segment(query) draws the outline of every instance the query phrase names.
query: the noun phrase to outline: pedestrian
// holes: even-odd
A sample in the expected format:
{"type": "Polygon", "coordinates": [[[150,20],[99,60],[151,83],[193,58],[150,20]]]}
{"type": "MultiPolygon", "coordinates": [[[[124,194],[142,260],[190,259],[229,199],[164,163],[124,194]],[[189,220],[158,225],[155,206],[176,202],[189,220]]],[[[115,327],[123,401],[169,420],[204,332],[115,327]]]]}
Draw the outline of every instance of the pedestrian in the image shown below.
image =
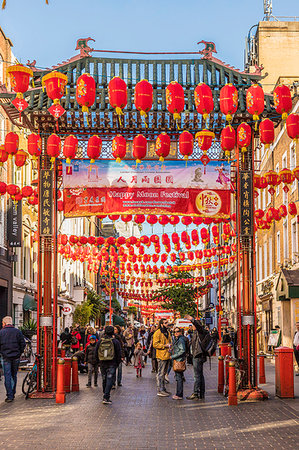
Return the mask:
{"type": "Polygon", "coordinates": [[[223,334],[222,339],[222,343],[227,343],[228,345],[231,341],[231,337],[229,332],[227,328],[225,328],[223,334]]]}
{"type": "Polygon", "coordinates": [[[213,339],[218,341],[219,339],[219,335],[218,331],[216,327],[214,327],[211,332],[211,336],[213,339]]]}
{"type": "Polygon", "coordinates": [[[236,359],[238,358],[237,341],[237,334],[234,329],[233,327],[230,327],[231,347],[232,346],[234,350],[234,358],[236,359]]]}
{"type": "Polygon", "coordinates": [[[63,346],[65,350],[66,354],[66,356],[69,356],[70,352],[71,345],[72,341],[72,336],[70,332],[68,327],[67,326],[61,334],[60,333],[60,338],[61,346],[63,346]]]}
{"type": "Polygon", "coordinates": [[[78,328],[74,328],[72,332],[71,348],[73,353],[79,351],[80,347],[81,335],[78,328]]]}
{"type": "MultiPolygon", "coordinates": [[[[123,361],[125,358],[125,345],[126,343],[122,333],[121,327],[119,325],[115,325],[114,328],[114,334],[115,338],[119,341],[121,348],[121,360],[119,365],[117,369],[117,384],[118,386],[122,386],[122,365],[123,361]]],[[[115,383],[113,387],[114,389],[115,387],[115,383]]]]}
{"type": "Polygon", "coordinates": [[[203,365],[207,359],[205,354],[201,346],[201,342],[207,334],[207,332],[200,322],[201,321],[196,320],[189,315],[186,315],[185,318],[191,321],[193,325],[193,331],[191,345],[193,359],[192,360],[193,364],[194,378],[194,384],[193,393],[186,399],[193,400],[199,399],[204,399],[205,395],[205,380],[203,372],[203,365]]]}
{"type": "Polygon", "coordinates": [[[103,404],[111,404],[110,394],[112,387],[115,382],[116,370],[120,363],[121,359],[121,347],[119,342],[114,336],[114,327],[109,325],[105,327],[105,331],[103,335],[99,340],[96,347],[96,355],[100,368],[102,377],[103,395],[103,404]]]}
{"type": "Polygon", "coordinates": [[[168,327],[168,320],[162,318],[159,322],[159,327],[155,332],[153,336],[153,346],[156,350],[156,356],[158,364],[157,378],[157,382],[158,390],[157,395],[160,396],[165,397],[170,395],[170,392],[166,391],[165,384],[165,374],[167,374],[169,364],[170,360],[171,340],[171,336],[168,327]]]}
{"type": "Polygon", "coordinates": [[[85,363],[87,363],[88,367],[88,382],[86,385],[87,387],[91,387],[92,375],[93,372],[94,374],[94,384],[95,388],[98,384],[97,385],[98,375],[98,361],[96,355],[96,336],[91,334],[88,345],[86,346],[85,353],[85,363]]]}
{"type": "Polygon", "coordinates": [[[185,339],[179,327],[175,327],[174,332],[174,336],[172,353],[171,358],[173,362],[173,369],[175,373],[176,383],[176,394],[172,398],[175,400],[183,400],[183,390],[184,372],[186,369],[186,350],[185,339]]]}
{"type": "Polygon", "coordinates": [[[3,367],[5,383],[6,393],[7,396],[5,402],[9,403],[13,401],[15,397],[17,382],[17,374],[20,361],[20,357],[25,348],[25,340],[21,331],[13,326],[12,317],[7,316],[2,319],[2,330],[0,330],[0,353],[3,359],[3,367]]]}
{"type": "Polygon", "coordinates": [[[144,359],[143,359],[147,354],[144,350],[141,342],[138,342],[135,347],[134,354],[134,366],[136,370],[136,377],[142,377],[142,368],[146,367],[145,366],[144,359]]]}
{"type": "Polygon", "coordinates": [[[131,323],[127,326],[129,327],[125,330],[123,335],[126,341],[127,347],[127,352],[126,359],[127,365],[131,364],[131,361],[134,350],[134,336],[132,324],[131,323]]]}
{"type": "Polygon", "coordinates": [[[294,335],[293,344],[295,358],[297,363],[298,371],[296,374],[296,376],[299,376],[299,321],[297,322],[296,323],[296,330],[294,335]]]}
{"type": "Polygon", "coordinates": [[[157,373],[158,366],[156,356],[156,350],[153,346],[153,337],[155,330],[156,332],[156,327],[154,324],[151,328],[150,332],[149,332],[147,345],[149,357],[151,358],[152,368],[151,372],[153,373],[157,373]]]}

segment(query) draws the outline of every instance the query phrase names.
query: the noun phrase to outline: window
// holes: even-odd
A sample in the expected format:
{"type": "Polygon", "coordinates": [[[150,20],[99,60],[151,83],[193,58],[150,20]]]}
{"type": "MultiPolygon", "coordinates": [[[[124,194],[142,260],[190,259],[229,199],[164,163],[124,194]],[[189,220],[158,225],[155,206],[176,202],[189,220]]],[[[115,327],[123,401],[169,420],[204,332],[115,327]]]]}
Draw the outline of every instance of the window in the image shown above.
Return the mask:
{"type": "Polygon", "coordinates": [[[267,270],[268,255],[267,252],[267,242],[265,242],[264,245],[264,278],[267,278],[268,275],[267,270]]]}
{"type": "Polygon", "coordinates": [[[259,280],[262,280],[263,278],[262,262],[262,248],[263,247],[259,246],[259,280]]]}
{"type": "MultiPolygon", "coordinates": [[[[293,170],[296,166],[296,151],[294,143],[292,142],[290,146],[290,170],[293,170]]],[[[296,188],[297,180],[295,179],[290,189],[292,193],[293,192],[297,189],[296,188]]]]}
{"type": "Polygon", "coordinates": [[[280,264],[281,260],[280,255],[281,248],[279,247],[281,247],[280,240],[280,232],[278,232],[277,235],[277,264],[280,264]]]}
{"type": "Polygon", "coordinates": [[[297,222],[295,218],[292,222],[291,227],[292,237],[291,235],[292,243],[292,263],[295,264],[298,259],[297,254],[298,250],[298,246],[297,229],[297,222]]]}
{"type": "MultiPolygon", "coordinates": [[[[282,169],[287,168],[287,152],[285,152],[282,159],[282,169]]],[[[283,192],[283,202],[286,206],[288,202],[288,192],[287,194],[284,190],[283,192]]]]}
{"type": "MultiPolygon", "coordinates": [[[[276,188],[276,196],[278,196],[280,191],[280,187],[279,184],[276,188]]],[[[275,168],[276,173],[278,174],[279,172],[279,164],[277,164],[275,168]]]]}
{"type": "Polygon", "coordinates": [[[284,255],[284,259],[288,259],[288,226],[287,219],[283,224],[283,241],[284,255]]]}
{"type": "Polygon", "coordinates": [[[273,259],[272,250],[272,238],[269,238],[269,259],[268,257],[269,263],[269,275],[271,275],[273,271],[273,262],[272,257],[273,259]]]}

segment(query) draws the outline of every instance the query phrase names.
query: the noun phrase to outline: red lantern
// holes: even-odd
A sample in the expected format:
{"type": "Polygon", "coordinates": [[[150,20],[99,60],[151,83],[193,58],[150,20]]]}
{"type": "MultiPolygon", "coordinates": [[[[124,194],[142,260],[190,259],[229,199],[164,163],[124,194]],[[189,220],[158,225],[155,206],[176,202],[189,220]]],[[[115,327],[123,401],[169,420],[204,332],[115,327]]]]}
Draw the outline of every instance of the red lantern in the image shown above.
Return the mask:
{"type": "Polygon", "coordinates": [[[195,136],[198,141],[198,145],[201,150],[205,153],[211,147],[213,139],[215,138],[215,134],[213,132],[206,129],[205,129],[195,134],[195,136]]]}
{"type": "Polygon", "coordinates": [[[278,175],[279,175],[280,180],[285,184],[283,188],[284,192],[288,193],[289,189],[287,185],[288,184],[292,184],[295,179],[295,177],[293,173],[290,169],[285,168],[281,170],[278,175]]]}
{"type": "MultiPolygon", "coordinates": [[[[123,113],[122,109],[127,105],[127,86],[125,82],[125,81],[118,77],[115,77],[110,80],[108,87],[108,92],[109,102],[112,108],[115,108],[116,112],[118,116],[122,115],[123,113]]],[[[119,119],[120,121],[120,116],[119,119]]]]}
{"type": "Polygon", "coordinates": [[[289,212],[291,215],[292,216],[296,216],[297,212],[297,208],[296,203],[292,202],[290,202],[288,208],[289,212]]]}
{"type": "Polygon", "coordinates": [[[28,153],[35,159],[39,156],[40,156],[42,149],[42,144],[41,137],[37,134],[33,133],[28,136],[28,153]]]}
{"type": "Polygon", "coordinates": [[[198,225],[202,224],[203,220],[201,217],[196,217],[198,216],[194,217],[193,216],[192,220],[194,224],[198,226],[198,225]]]}
{"type": "Polygon", "coordinates": [[[9,155],[10,158],[17,153],[19,144],[19,137],[16,133],[12,132],[9,132],[5,137],[5,142],[4,147],[5,145],[5,150],[9,155]]]}
{"type": "Polygon", "coordinates": [[[299,166],[297,166],[297,167],[293,169],[293,173],[296,179],[299,181],[299,166]]]}
{"type": "Polygon", "coordinates": [[[167,134],[163,132],[164,133],[159,134],[156,140],[155,147],[155,151],[157,155],[158,157],[159,155],[159,160],[163,163],[165,158],[169,155],[170,149],[170,138],[167,134]]]}
{"type": "Polygon", "coordinates": [[[2,195],[6,194],[7,190],[7,184],[4,182],[0,181],[0,195],[2,195]]]}
{"type": "Polygon", "coordinates": [[[134,219],[135,223],[140,224],[142,224],[145,220],[145,216],[141,214],[137,214],[139,215],[135,215],[134,219]]]}
{"type": "Polygon", "coordinates": [[[298,141],[299,137],[299,115],[298,113],[294,114],[294,113],[289,115],[286,121],[286,127],[288,136],[296,142],[298,141]]]}
{"type": "Polygon", "coordinates": [[[177,121],[180,119],[180,115],[181,113],[184,109],[184,92],[183,88],[178,82],[174,81],[172,81],[166,88],[166,102],[167,110],[172,114],[175,121],[177,121]]]}
{"type": "Polygon", "coordinates": [[[220,91],[220,109],[222,113],[226,115],[226,119],[229,124],[232,120],[232,115],[237,111],[238,107],[238,92],[236,88],[236,87],[229,83],[222,87],[220,91]]]}
{"type": "Polygon", "coordinates": [[[139,134],[133,139],[133,156],[136,160],[136,167],[146,155],[147,151],[147,141],[145,137],[143,135],[139,134]]]}
{"type": "Polygon", "coordinates": [[[42,86],[46,88],[47,95],[52,101],[53,99],[53,104],[48,110],[55,118],[59,118],[66,110],[60,105],[60,100],[64,94],[65,89],[68,80],[67,75],[56,71],[52,71],[46,75],[42,79],[42,86]]]}
{"type": "Polygon", "coordinates": [[[243,153],[247,151],[247,147],[251,144],[251,127],[247,123],[243,122],[238,126],[237,131],[237,143],[240,148],[241,146],[241,152],[243,153]]]}
{"type": "Polygon", "coordinates": [[[57,209],[60,213],[61,212],[64,210],[64,202],[63,200],[59,200],[58,202],[57,200],[57,209]]]}
{"type": "Polygon", "coordinates": [[[126,154],[126,141],[124,137],[120,135],[118,135],[114,137],[112,141],[112,149],[113,157],[116,158],[116,162],[119,163],[120,163],[123,158],[125,158],[126,154]]]}
{"type": "Polygon", "coordinates": [[[269,171],[265,173],[265,178],[267,182],[267,183],[270,187],[269,191],[271,195],[274,195],[275,191],[275,186],[279,185],[281,181],[279,175],[275,172],[272,170],[269,171]]]}
{"type": "Polygon", "coordinates": [[[195,104],[197,112],[203,115],[203,120],[206,121],[209,115],[212,111],[214,107],[213,97],[212,92],[209,86],[203,83],[199,83],[196,87],[194,91],[194,96],[195,104]]]}
{"type": "Polygon", "coordinates": [[[289,90],[288,86],[282,85],[278,85],[275,89],[273,94],[274,106],[277,113],[282,115],[282,120],[286,120],[289,112],[291,111],[292,107],[292,101],[290,89],[289,90]]]}
{"type": "Polygon", "coordinates": [[[186,160],[186,164],[187,163],[189,156],[192,154],[193,150],[193,135],[188,131],[184,131],[180,134],[179,139],[179,149],[180,153],[184,156],[184,160],[186,160]]]}
{"type": "Polygon", "coordinates": [[[96,86],[94,78],[88,73],[84,73],[78,78],[76,88],[76,98],[77,102],[82,108],[82,112],[88,113],[88,108],[94,104],[96,96],[96,86]]]}
{"type": "Polygon", "coordinates": [[[132,215],[131,215],[123,214],[125,215],[121,215],[121,220],[126,223],[130,222],[132,219],[132,215]]]}
{"type": "Polygon", "coordinates": [[[272,121],[270,119],[266,118],[261,121],[260,126],[260,138],[261,142],[265,147],[266,149],[270,147],[274,140],[274,125],[272,121]]]}
{"type": "Polygon", "coordinates": [[[169,223],[169,219],[168,216],[164,215],[160,215],[158,220],[159,224],[163,226],[163,227],[169,223]]]}
{"type": "Polygon", "coordinates": [[[70,161],[76,157],[76,155],[78,147],[78,139],[74,135],[70,135],[68,136],[67,136],[64,142],[63,151],[63,153],[66,159],[66,163],[69,164],[72,162],[70,161]]]}
{"type": "Polygon", "coordinates": [[[146,113],[152,108],[153,98],[153,88],[151,84],[146,80],[142,80],[137,83],[135,87],[134,100],[135,106],[138,111],[140,111],[141,116],[145,118],[147,115],[146,113]]]}
{"type": "Polygon", "coordinates": [[[264,211],[261,209],[257,209],[254,214],[256,215],[254,216],[258,219],[259,219],[263,218],[264,214],[264,211]]]}
{"type": "Polygon", "coordinates": [[[156,215],[148,215],[146,220],[147,220],[148,223],[153,226],[155,224],[158,222],[158,219],[156,215]]]}
{"type": "Polygon", "coordinates": [[[262,87],[261,88],[258,84],[254,84],[247,90],[246,97],[246,103],[247,111],[251,114],[253,115],[253,121],[257,122],[259,120],[259,116],[264,110],[264,93],[262,87]]]}
{"type": "Polygon", "coordinates": [[[282,204],[279,208],[278,210],[279,212],[280,217],[286,217],[288,213],[288,211],[286,205],[282,204]]]}
{"type": "Polygon", "coordinates": [[[94,135],[89,138],[87,148],[87,155],[89,159],[90,157],[90,162],[92,165],[95,161],[95,160],[99,158],[101,151],[102,145],[102,141],[100,137],[96,135],[94,135]]]}
{"type": "Polygon", "coordinates": [[[9,184],[11,185],[8,185],[6,191],[7,189],[7,193],[12,197],[16,197],[15,196],[20,193],[20,188],[17,186],[13,184],[9,184]]]}
{"type": "Polygon", "coordinates": [[[5,146],[3,145],[1,145],[0,148],[0,167],[6,162],[8,158],[8,154],[5,150],[5,146]]]}
{"type": "Polygon", "coordinates": [[[33,77],[33,72],[30,68],[26,67],[21,64],[17,64],[9,67],[8,66],[7,73],[10,79],[11,88],[17,93],[17,97],[12,102],[13,104],[20,112],[27,108],[28,104],[23,98],[23,94],[28,90],[29,86],[30,77],[33,77]]]}
{"type": "Polygon", "coordinates": [[[222,129],[221,134],[220,141],[221,147],[227,157],[230,157],[230,152],[234,149],[236,140],[236,136],[234,128],[233,128],[229,125],[222,129]]]}
{"type": "Polygon", "coordinates": [[[15,159],[15,165],[18,167],[23,167],[26,162],[27,156],[28,156],[26,152],[23,150],[18,150],[18,152],[14,155],[15,159]]]}
{"type": "Polygon", "coordinates": [[[170,216],[169,221],[170,224],[174,226],[176,226],[179,222],[180,220],[178,216],[170,216]]]}
{"type": "Polygon", "coordinates": [[[192,217],[188,216],[183,216],[181,219],[181,221],[186,227],[190,225],[192,222],[192,217]]]}
{"type": "Polygon", "coordinates": [[[51,134],[53,135],[50,135],[47,141],[47,155],[51,157],[51,162],[53,163],[58,156],[59,156],[61,148],[61,141],[59,136],[55,134],[51,134]]]}

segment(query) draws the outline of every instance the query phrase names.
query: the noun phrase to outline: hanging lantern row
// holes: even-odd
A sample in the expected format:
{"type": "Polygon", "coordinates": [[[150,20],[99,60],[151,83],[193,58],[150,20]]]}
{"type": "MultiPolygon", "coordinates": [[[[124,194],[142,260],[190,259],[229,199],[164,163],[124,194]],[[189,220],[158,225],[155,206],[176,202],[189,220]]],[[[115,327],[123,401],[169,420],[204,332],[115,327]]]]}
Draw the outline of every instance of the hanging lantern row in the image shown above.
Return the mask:
{"type": "Polygon", "coordinates": [[[278,207],[280,208],[271,207],[266,211],[259,209],[255,211],[256,227],[259,229],[270,229],[271,225],[274,221],[279,221],[284,218],[289,214],[294,217],[296,216],[298,212],[296,204],[294,202],[290,202],[287,206],[283,204],[278,207]]]}
{"type": "Polygon", "coordinates": [[[25,186],[22,188],[14,184],[7,184],[4,182],[0,182],[0,194],[1,196],[7,194],[11,197],[12,200],[16,202],[21,200],[26,199],[30,205],[37,205],[38,203],[38,194],[36,189],[34,189],[30,186],[25,186]]]}

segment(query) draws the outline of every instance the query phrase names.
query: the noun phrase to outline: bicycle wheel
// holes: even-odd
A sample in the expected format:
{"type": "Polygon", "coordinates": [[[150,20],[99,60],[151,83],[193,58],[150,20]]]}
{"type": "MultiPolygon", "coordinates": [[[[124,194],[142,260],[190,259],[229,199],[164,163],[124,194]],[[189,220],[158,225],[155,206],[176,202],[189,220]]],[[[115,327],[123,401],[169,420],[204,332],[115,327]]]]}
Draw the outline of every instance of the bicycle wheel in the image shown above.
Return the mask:
{"type": "Polygon", "coordinates": [[[37,384],[37,376],[36,371],[35,371],[28,372],[23,381],[22,387],[22,391],[25,396],[26,400],[28,398],[29,394],[33,392],[36,388],[37,384]]]}

